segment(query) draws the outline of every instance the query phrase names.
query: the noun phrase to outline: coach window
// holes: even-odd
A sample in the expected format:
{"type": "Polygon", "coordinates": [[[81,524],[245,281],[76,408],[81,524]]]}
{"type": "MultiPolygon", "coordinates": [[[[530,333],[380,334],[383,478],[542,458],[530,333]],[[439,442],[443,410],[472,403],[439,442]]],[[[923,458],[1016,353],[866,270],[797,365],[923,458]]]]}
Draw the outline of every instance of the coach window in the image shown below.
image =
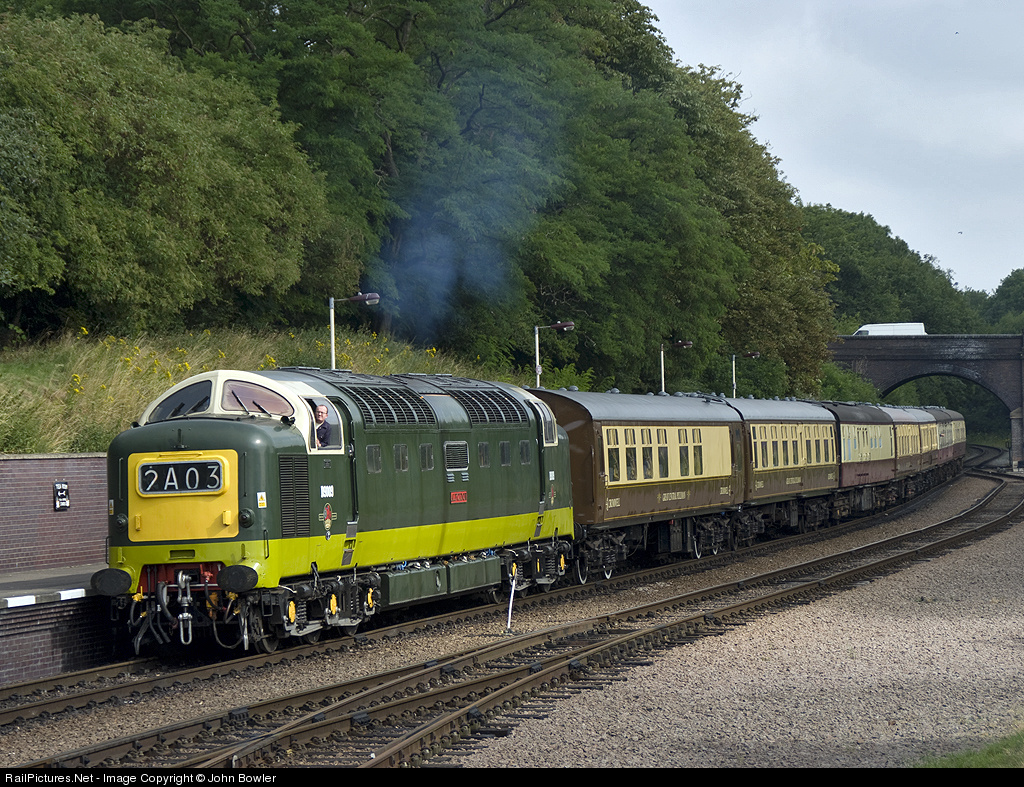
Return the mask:
{"type": "Polygon", "coordinates": [[[620,478],[619,434],[617,430],[613,429],[607,429],[605,435],[607,457],[608,482],[618,482],[620,478]]]}
{"type": "Polygon", "coordinates": [[[695,476],[699,476],[703,475],[704,470],[703,466],[702,447],[701,445],[693,445],[693,471],[695,476]]]}
{"type": "Polygon", "coordinates": [[[668,478],[670,474],[669,465],[669,454],[667,433],[667,429],[657,429],[659,478],[668,478]]]}
{"type": "Polygon", "coordinates": [[[624,430],[625,436],[625,453],[626,475],[627,481],[633,481],[637,480],[637,463],[636,446],[635,429],[628,428],[624,430]]]}
{"type": "Polygon", "coordinates": [[[641,429],[643,473],[644,480],[653,479],[654,475],[653,450],[651,443],[651,429],[641,429]]]}

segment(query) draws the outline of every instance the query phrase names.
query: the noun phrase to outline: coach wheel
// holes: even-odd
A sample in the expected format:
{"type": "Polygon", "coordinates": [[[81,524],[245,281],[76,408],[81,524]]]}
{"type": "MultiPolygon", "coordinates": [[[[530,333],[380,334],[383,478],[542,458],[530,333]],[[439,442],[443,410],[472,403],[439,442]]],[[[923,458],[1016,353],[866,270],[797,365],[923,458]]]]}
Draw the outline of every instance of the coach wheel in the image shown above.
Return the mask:
{"type": "Polygon", "coordinates": [[[603,575],[606,580],[610,580],[613,574],[613,568],[609,567],[603,567],[603,575]]]}
{"type": "Polygon", "coordinates": [[[702,554],[701,545],[698,535],[696,533],[691,537],[692,541],[692,552],[695,559],[700,559],[702,554]]]}
{"type": "Polygon", "coordinates": [[[575,576],[577,583],[581,585],[586,584],[589,577],[589,568],[586,561],[586,559],[581,553],[574,562],[575,568],[575,576]]]}

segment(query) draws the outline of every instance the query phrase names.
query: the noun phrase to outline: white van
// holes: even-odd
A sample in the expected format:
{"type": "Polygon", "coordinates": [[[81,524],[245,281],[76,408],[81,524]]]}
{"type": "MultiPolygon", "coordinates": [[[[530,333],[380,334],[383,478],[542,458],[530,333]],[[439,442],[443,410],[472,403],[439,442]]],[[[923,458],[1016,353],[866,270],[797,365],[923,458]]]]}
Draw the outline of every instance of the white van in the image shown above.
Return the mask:
{"type": "Polygon", "coordinates": [[[857,336],[866,335],[884,336],[905,335],[926,335],[924,324],[919,322],[914,323],[894,323],[866,324],[861,326],[853,335],[857,336]]]}

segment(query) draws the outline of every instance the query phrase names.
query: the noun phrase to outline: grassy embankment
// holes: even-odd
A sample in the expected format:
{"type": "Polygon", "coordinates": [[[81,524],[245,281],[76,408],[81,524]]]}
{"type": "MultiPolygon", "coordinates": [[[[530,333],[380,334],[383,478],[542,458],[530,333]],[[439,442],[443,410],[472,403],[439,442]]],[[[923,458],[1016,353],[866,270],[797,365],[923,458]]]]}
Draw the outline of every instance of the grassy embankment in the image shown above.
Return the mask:
{"type": "MultiPolygon", "coordinates": [[[[260,333],[206,331],[179,336],[93,337],[82,328],[78,333],[0,352],[0,453],[104,452],[111,439],[140,416],[146,405],[172,385],[202,371],[223,368],[258,370],[294,366],[330,367],[330,333],[323,331],[260,333]]],[[[529,380],[508,370],[489,370],[429,348],[419,349],[373,334],[338,333],[336,341],[336,366],[364,373],[387,374],[404,372],[445,373],[529,384],[529,380]]]]}
{"type": "Polygon", "coordinates": [[[920,767],[929,768],[988,768],[1017,769],[1024,768],[1024,730],[1014,735],[996,742],[977,752],[963,752],[945,757],[926,760],[920,767]]]}

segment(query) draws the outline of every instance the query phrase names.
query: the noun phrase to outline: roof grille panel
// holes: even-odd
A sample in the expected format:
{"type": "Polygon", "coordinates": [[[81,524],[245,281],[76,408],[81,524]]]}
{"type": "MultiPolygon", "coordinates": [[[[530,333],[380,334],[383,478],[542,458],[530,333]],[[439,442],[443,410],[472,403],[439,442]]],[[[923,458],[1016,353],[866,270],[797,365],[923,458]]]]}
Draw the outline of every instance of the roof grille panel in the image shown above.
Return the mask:
{"type": "Polygon", "coordinates": [[[529,422],[528,415],[522,404],[504,391],[496,389],[451,389],[447,392],[462,405],[470,416],[471,424],[497,423],[516,424],[529,422]]]}
{"type": "Polygon", "coordinates": [[[382,387],[346,386],[339,388],[355,402],[366,425],[379,425],[437,424],[437,420],[434,412],[421,396],[402,388],[382,387]]]}

